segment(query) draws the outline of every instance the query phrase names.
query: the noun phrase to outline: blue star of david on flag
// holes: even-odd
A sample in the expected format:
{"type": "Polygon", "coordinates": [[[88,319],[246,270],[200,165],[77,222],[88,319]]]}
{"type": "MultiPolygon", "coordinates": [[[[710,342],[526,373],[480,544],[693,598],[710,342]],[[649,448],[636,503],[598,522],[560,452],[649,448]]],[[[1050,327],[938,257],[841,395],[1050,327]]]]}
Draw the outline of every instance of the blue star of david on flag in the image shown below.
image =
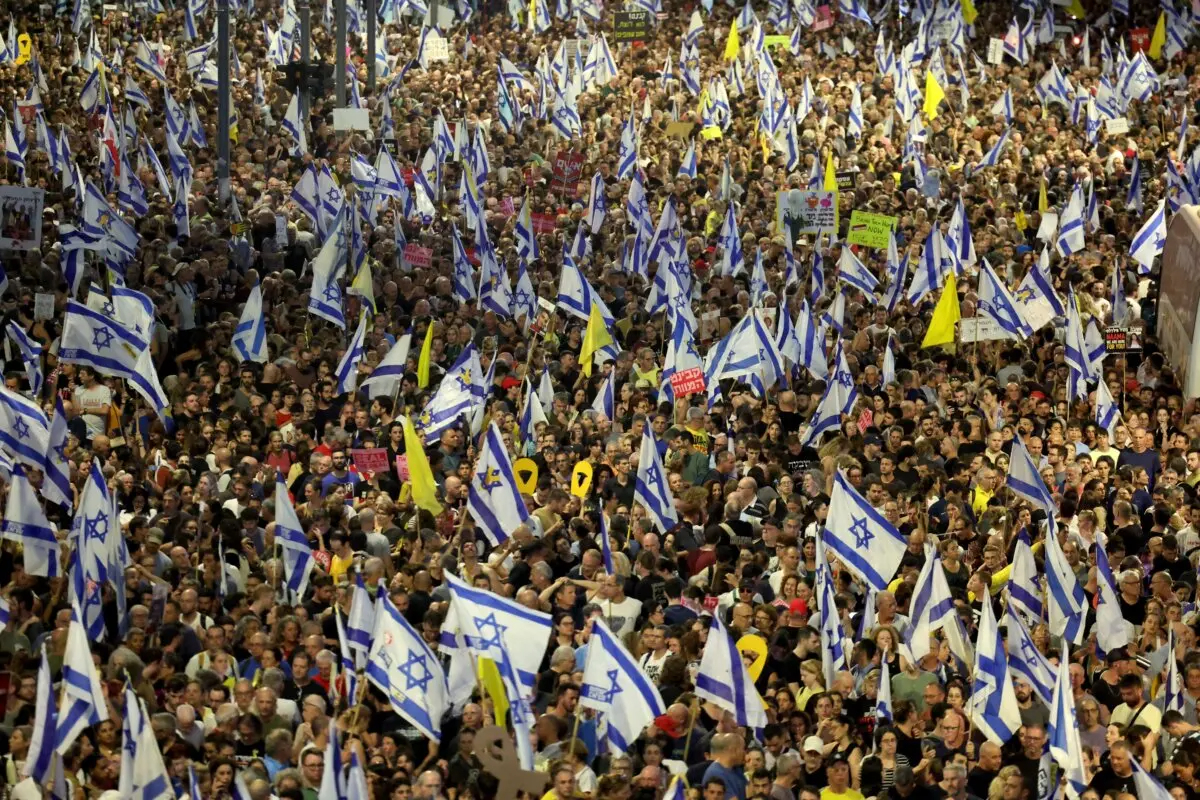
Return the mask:
{"type": "Polygon", "coordinates": [[[425,662],[425,657],[414,651],[410,651],[408,659],[397,668],[406,677],[406,690],[418,689],[422,692],[426,691],[427,686],[433,677],[425,662]]]}
{"type": "Polygon", "coordinates": [[[476,617],[475,620],[476,627],[480,634],[480,648],[499,648],[503,647],[502,634],[507,628],[496,621],[496,613],[492,613],[482,618],[476,617]],[[485,628],[490,629],[492,634],[485,635],[485,628]]]}
{"type": "Polygon", "coordinates": [[[93,332],[93,337],[92,342],[93,346],[100,350],[108,348],[111,344],[114,337],[113,333],[106,327],[98,327],[93,332]]]}
{"type": "Polygon", "coordinates": [[[855,543],[858,548],[867,548],[875,536],[870,532],[866,517],[855,517],[850,528],[851,532],[855,538],[855,543]]]}
{"type": "Polygon", "coordinates": [[[101,512],[93,517],[85,518],[85,536],[89,539],[102,540],[106,535],[108,531],[108,514],[101,512]]]}
{"type": "Polygon", "coordinates": [[[16,417],[13,424],[14,431],[19,439],[25,439],[30,435],[31,430],[27,422],[22,417],[16,417]]]}

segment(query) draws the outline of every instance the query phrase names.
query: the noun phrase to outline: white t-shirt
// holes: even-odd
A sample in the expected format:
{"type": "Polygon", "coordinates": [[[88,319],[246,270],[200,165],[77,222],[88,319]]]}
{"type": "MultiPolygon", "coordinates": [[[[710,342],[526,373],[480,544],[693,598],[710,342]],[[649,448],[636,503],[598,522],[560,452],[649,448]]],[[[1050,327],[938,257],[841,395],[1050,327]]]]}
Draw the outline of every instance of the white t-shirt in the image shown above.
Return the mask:
{"type": "Polygon", "coordinates": [[[108,387],[100,383],[96,383],[93,387],[87,388],[80,386],[75,389],[73,395],[73,401],[78,411],[82,416],[88,430],[89,437],[105,434],[107,419],[99,413],[103,408],[112,404],[112,392],[108,387]]]}
{"type": "Polygon", "coordinates": [[[642,607],[641,601],[627,596],[623,601],[616,603],[609,601],[605,601],[600,604],[609,628],[620,638],[633,631],[642,607]]]}
{"type": "Polygon", "coordinates": [[[660,679],[663,665],[670,655],[670,651],[666,649],[661,657],[656,658],[652,652],[645,653],[639,660],[639,666],[654,683],[658,684],[660,679]]]}

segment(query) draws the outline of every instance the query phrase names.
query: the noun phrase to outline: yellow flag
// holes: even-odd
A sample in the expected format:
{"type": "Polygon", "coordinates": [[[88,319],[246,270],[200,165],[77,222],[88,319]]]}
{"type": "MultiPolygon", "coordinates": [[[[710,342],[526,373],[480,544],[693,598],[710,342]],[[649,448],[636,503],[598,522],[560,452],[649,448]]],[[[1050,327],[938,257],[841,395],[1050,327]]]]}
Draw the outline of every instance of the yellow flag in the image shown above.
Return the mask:
{"type": "Polygon", "coordinates": [[[1157,23],[1149,45],[1148,54],[1150,58],[1157,59],[1161,58],[1162,53],[1162,49],[1166,41],[1166,23],[1165,12],[1160,12],[1160,16],[1157,23]]]}
{"type": "Polygon", "coordinates": [[[1017,210],[1014,215],[1014,225],[1022,232],[1027,229],[1028,225],[1026,216],[1023,210],[1017,210]]]}
{"type": "Polygon", "coordinates": [[[480,656],[477,660],[477,668],[479,681],[486,693],[491,697],[493,704],[494,719],[503,719],[509,708],[506,692],[498,668],[492,659],[480,656]]]}
{"type": "Polygon", "coordinates": [[[1040,179],[1039,190],[1038,209],[1039,213],[1046,213],[1049,207],[1047,195],[1045,178],[1044,177],[1040,179]]]}
{"type": "Polygon", "coordinates": [[[926,72],[925,95],[923,110],[930,120],[935,119],[938,115],[937,107],[945,97],[945,93],[930,70],[926,72]]]}
{"type": "Polygon", "coordinates": [[[948,275],[940,298],[936,306],[928,329],[922,343],[922,348],[955,343],[955,326],[961,317],[954,274],[952,270],[948,275]]]}
{"type": "Polygon", "coordinates": [[[409,417],[404,417],[404,428],[406,455],[413,500],[417,507],[427,510],[436,517],[442,513],[443,509],[437,498],[437,488],[430,464],[425,453],[423,440],[416,432],[409,417]]]}
{"type": "Polygon", "coordinates": [[[978,13],[972,0],[961,0],[962,13],[964,22],[969,25],[974,23],[978,13]]]}
{"type": "Polygon", "coordinates": [[[730,29],[724,52],[724,59],[730,61],[736,59],[740,51],[740,45],[736,18],[732,23],[730,29]]]}
{"type": "Polygon", "coordinates": [[[583,375],[590,376],[592,369],[595,353],[607,345],[612,344],[613,340],[597,305],[593,303],[583,341],[579,359],[583,375]]]}
{"type": "Polygon", "coordinates": [[[377,313],[377,308],[373,290],[373,275],[369,259],[366,259],[354,278],[348,292],[362,297],[371,314],[377,313]]]}
{"type": "Polygon", "coordinates": [[[430,379],[431,353],[434,334],[434,322],[430,320],[420,354],[417,369],[418,387],[423,389],[429,385],[430,379]]]}
{"type": "Polygon", "coordinates": [[[837,180],[833,158],[831,149],[827,155],[827,159],[825,167],[823,182],[823,191],[835,191],[838,189],[837,180]]]}
{"type": "Polygon", "coordinates": [[[1081,19],[1086,17],[1086,11],[1079,0],[1072,0],[1064,9],[1068,15],[1076,19],[1081,19]]]}

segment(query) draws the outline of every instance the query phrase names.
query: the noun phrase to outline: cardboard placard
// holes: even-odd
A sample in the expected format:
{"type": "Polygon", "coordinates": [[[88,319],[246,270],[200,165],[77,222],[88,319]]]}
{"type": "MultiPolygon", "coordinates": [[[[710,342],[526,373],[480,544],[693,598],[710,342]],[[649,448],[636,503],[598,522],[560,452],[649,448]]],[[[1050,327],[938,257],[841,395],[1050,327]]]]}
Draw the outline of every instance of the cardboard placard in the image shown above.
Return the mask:
{"type": "Polygon", "coordinates": [[[435,32],[431,32],[426,39],[425,48],[425,55],[427,60],[433,62],[448,61],[450,57],[448,43],[444,38],[435,32]]]}
{"type": "Polygon", "coordinates": [[[959,331],[960,341],[965,343],[972,342],[1008,339],[1015,338],[1005,330],[992,318],[981,314],[974,317],[961,319],[959,323],[959,331]]]}
{"type": "Polygon", "coordinates": [[[779,46],[789,46],[791,37],[786,34],[778,34],[774,35],[768,35],[764,36],[764,46],[767,48],[773,48],[779,46]]]}
{"type": "Polygon", "coordinates": [[[1106,132],[1110,135],[1118,135],[1128,133],[1130,126],[1127,118],[1123,117],[1114,118],[1106,120],[1105,126],[1106,132]]]}
{"type": "Polygon", "coordinates": [[[350,453],[354,466],[359,473],[372,473],[383,472],[388,469],[388,451],[384,448],[365,448],[361,449],[351,449],[350,453]]]}
{"type": "Polygon", "coordinates": [[[872,248],[887,248],[889,243],[889,233],[897,226],[897,217],[888,215],[854,210],[851,214],[847,242],[872,248]]]}
{"type": "Polygon", "coordinates": [[[666,129],[666,133],[667,137],[685,139],[690,138],[696,126],[693,122],[676,121],[669,123],[666,129]]]}
{"type": "Polygon", "coordinates": [[[1105,344],[1107,352],[1111,354],[1117,353],[1138,352],[1142,350],[1142,342],[1144,334],[1144,325],[1140,324],[1132,325],[1110,326],[1105,328],[1105,344]]]}
{"type": "Polygon", "coordinates": [[[395,467],[398,477],[401,482],[406,482],[409,480],[410,476],[406,454],[401,454],[396,456],[395,461],[395,467]]]}
{"type": "Polygon", "coordinates": [[[9,185],[0,187],[0,250],[12,250],[27,251],[39,249],[41,244],[42,222],[45,191],[40,188],[31,188],[9,185]]]}
{"type": "Polygon", "coordinates": [[[578,185],[582,174],[585,157],[582,152],[562,150],[555,157],[552,172],[551,190],[564,193],[573,200],[578,194],[578,185]]]}
{"type": "Polygon", "coordinates": [[[992,37],[989,41],[987,53],[987,63],[994,65],[998,65],[1002,64],[1004,53],[1004,41],[999,38],[992,37]]]}
{"type": "Polygon", "coordinates": [[[522,494],[532,495],[536,489],[539,475],[538,464],[529,458],[520,458],[513,463],[513,471],[518,489],[522,494]]]}
{"type": "Polygon", "coordinates": [[[670,379],[672,391],[677,400],[687,396],[705,391],[706,387],[703,369],[699,367],[693,367],[672,374],[670,379]]]}
{"type": "Polygon", "coordinates": [[[777,193],[777,212],[776,217],[777,229],[781,231],[790,231],[791,241],[796,242],[802,234],[813,234],[837,230],[838,192],[834,191],[796,189],[790,191],[777,193]]]}
{"type": "Polygon", "coordinates": [[[34,320],[48,320],[53,318],[55,309],[55,295],[51,293],[35,293],[34,300],[34,320]]]}
{"type": "Polygon", "coordinates": [[[581,459],[575,466],[572,473],[572,479],[570,491],[572,495],[581,499],[585,499],[589,495],[593,480],[593,468],[590,462],[581,459]]]}
{"type": "Polygon", "coordinates": [[[854,190],[858,173],[852,170],[835,172],[838,191],[842,192],[854,190]]]}
{"type": "Polygon", "coordinates": [[[832,8],[828,5],[822,5],[815,8],[814,22],[810,27],[810,31],[817,32],[833,27],[834,19],[832,8]]]}
{"type": "Polygon", "coordinates": [[[554,232],[557,224],[557,215],[549,213],[538,212],[531,214],[532,222],[535,234],[539,235],[554,232]]]}
{"type": "Polygon", "coordinates": [[[413,267],[427,267],[431,266],[432,258],[432,249],[414,244],[410,244],[405,247],[404,254],[404,259],[406,263],[413,267]]]}
{"type": "Polygon", "coordinates": [[[620,10],[615,12],[613,36],[615,42],[619,43],[624,42],[645,41],[649,36],[651,29],[650,12],[643,10],[620,10]]]}
{"type": "Polygon", "coordinates": [[[22,33],[17,38],[18,56],[15,62],[16,65],[23,65],[31,60],[32,52],[32,40],[28,33],[22,33]]]}

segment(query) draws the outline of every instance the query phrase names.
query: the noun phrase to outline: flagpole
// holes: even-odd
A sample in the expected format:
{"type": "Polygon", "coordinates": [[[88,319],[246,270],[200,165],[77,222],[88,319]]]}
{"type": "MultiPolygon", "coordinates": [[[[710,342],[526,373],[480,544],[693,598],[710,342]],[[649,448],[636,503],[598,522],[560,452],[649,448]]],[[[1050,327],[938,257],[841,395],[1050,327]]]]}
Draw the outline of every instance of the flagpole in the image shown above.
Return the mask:
{"type": "Polygon", "coordinates": [[[689,717],[689,723],[685,733],[685,743],[683,755],[683,759],[686,764],[690,746],[690,741],[698,716],[700,708],[699,697],[693,697],[689,717]]]}

